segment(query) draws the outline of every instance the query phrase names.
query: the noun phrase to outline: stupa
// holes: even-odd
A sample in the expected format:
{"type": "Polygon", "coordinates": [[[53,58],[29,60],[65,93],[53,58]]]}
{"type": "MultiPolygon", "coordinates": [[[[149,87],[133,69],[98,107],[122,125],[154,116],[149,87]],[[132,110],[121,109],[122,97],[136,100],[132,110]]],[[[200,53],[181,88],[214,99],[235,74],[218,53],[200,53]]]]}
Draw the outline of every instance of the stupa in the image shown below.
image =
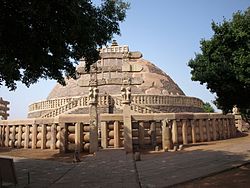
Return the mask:
{"type": "Polygon", "coordinates": [[[29,107],[28,117],[31,118],[40,117],[44,118],[49,117],[55,117],[63,113],[70,114],[85,114],[89,113],[88,103],[89,101],[89,87],[94,85],[98,87],[99,92],[98,99],[98,113],[121,113],[123,109],[121,102],[121,87],[127,87],[131,88],[131,110],[135,113],[190,112],[203,112],[203,101],[197,98],[186,96],[179,86],[163,71],[152,63],[142,58],[142,53],[129,51],[129,46],[119,46],[115,40],[111,45],[104,48],[100,49],[100,58],[96,63],[91,66],[90,72],[85,71],[85,63],[82,59],[76,69],[78,75],[78,79],[66,78],[66,86],[64,86],[57,84],[50,93],[46,100],[33,103],[29,107]]]}

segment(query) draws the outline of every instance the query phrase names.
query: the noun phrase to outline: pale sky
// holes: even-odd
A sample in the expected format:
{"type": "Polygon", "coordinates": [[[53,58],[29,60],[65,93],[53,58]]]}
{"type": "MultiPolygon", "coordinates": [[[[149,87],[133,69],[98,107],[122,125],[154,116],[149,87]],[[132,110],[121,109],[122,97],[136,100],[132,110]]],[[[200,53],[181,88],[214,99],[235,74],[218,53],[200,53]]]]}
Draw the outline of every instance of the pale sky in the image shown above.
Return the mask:
{"type": "MultiPolygon", "coordinates": [[[[208,91],[205,86],[201,86],[198,82],[191,81],[191,77],[190,70],[187,64],[190,59],[194,58],[195,52],[199,52],[200,46],[199,42],[203,38],[208,39],[212,36],[211,23],[213,19],[216,22],[222,22],[223,18],[230,19],[233,13],[239,10],[244,11],[250,6],[250,0],[129,0],[131,7],[127,14],[125,22],[121,23],[121,36],[115,36],[115,38],[120,45],[128,45],[131,51],[139,51],[143,53],[143,58],[150,61],[159,67],[164,71],[177,83],[187,96],[191,96],[199,98],[206,102],[210,102],[214,100],[215,96],[208,91]]],[[[41,80],[40,82],[33,85],[29,88],[19,83],[16,91],[10,91],[4,86],[0,87],[0,96],[5,100],[10,101],[10,115],[9,119],[23,119],[27,117],[28,105],[41,100],[45,100],[48,95],[57,82],[49,80],[41,80]]]]}

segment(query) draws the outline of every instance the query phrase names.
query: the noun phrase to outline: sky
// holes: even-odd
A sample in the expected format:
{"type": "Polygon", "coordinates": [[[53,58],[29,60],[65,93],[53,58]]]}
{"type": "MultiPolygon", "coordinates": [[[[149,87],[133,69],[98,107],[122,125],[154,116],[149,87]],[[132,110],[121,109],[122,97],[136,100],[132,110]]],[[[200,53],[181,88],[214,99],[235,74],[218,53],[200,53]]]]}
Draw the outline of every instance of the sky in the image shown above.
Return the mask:
{"type": "MultiPolygon", "coordinates": [[[[208,39],[212,37],[213,33],[211,29],[211,21],[218,23],[222,22],[224,18],[228,20],[232,18],[232,14],[237,11],[245,11],[250,5],[250,0],[127,0],[130,4],[130,8],[127,12],[127,16],[124,22],[120,23],[121,36],[114,36],[119,45],[128,45],[131,51],[139,51],[143,53],[143,58],[150,61],[167,73],[179,86],[187,96],[191,96],[199,98],[206,102],[211,102],[215,99],[215,95],[210,93],[205,86],[191,80],[190,69],[187,64],[190,59],[195,57],[195,53],[200,53],[200,39],[208,39]]],[[[5,100],[10,101],[10,115],[9,119],[26,119],[28,111],[28,105],[45,99],[56,84],[56,81],[50,80],[41,80],[28,88],[22,84],[18,83],[18,88],[14,91],[10,91],[4,86],[0,87],[0,96],[5,100]]]]}

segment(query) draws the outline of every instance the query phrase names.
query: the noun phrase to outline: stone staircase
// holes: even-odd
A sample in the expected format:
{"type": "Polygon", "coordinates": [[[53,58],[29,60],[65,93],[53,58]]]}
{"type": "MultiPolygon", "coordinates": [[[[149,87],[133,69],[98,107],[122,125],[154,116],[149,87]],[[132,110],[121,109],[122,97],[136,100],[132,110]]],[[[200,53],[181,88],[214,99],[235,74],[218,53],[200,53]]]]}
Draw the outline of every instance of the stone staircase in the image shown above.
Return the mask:
{"type": "Polygon", "coordinates": [[[42,115],[41,118],[48,118],[55,117],[61,114],[66,113],[70,113],[70,112],[75,110],[81,106],[84,106],[82,102],[84,98],[85,97],[80,97],[78,98],[77,98],[71,101],[64,105],[60,106],[59,107],[48,112],[42,115]]]}

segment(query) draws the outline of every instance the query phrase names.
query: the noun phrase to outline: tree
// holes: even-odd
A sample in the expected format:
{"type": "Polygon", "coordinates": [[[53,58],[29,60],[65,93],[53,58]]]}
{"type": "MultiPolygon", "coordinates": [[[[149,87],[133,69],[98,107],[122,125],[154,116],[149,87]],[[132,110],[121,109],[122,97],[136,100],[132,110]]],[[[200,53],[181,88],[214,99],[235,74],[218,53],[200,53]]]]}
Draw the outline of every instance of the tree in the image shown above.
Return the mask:
{"type": "Polygon", "coordinates": [[[204,112],[209,113],[214,113],[215,111],[213,107],[212,107],[210,103],[207,102],[203,104],[203,108],[204,112]]]}
{"type": "Polygon", "coordinates": [[[28,86],[37,82],[39,78],[50,79],[55,79],[60,83],[64,84],[64,75],[75,77],[75,70],[74,65],[78,62],[80,58],[85,58],[88,67],[100,57],[97,49],[111,40],[114,34],[120,34],[119,22],[124,21],[126,12],[129,6],[129,4],[121,0],[104,0],[100,6],[94,6],[90,0],[31,0],[24,1],[20,0],[16,0],[12,1],[2,0],[0,4],[0,86],[5,85],[12,90],[16,88],[16,81],[20,81],[28,86]]]}
{"type": "Polygon", "coordinates": [[[200,41],[201,47],[201,53],[196,54],[194,59],[191,59],[188,64],[191,68],[192,80],[201,82],[199,84],[206,84],[206,86],[212,93],[216,93],[217,96],[215,102],[216,106],[221,109],[226,113],[231,111],[234,105],[236,104],[242,114],[250,114],[250,99],[249,101],[250,93],[250,6],[244,13],[238,12],[234,14],[232,20],[228,21],[224,19],[222,23],[218,24],[212,21],[212,27],[214,34],[211,39],[207,40],[204,39],[200,41]]]}

